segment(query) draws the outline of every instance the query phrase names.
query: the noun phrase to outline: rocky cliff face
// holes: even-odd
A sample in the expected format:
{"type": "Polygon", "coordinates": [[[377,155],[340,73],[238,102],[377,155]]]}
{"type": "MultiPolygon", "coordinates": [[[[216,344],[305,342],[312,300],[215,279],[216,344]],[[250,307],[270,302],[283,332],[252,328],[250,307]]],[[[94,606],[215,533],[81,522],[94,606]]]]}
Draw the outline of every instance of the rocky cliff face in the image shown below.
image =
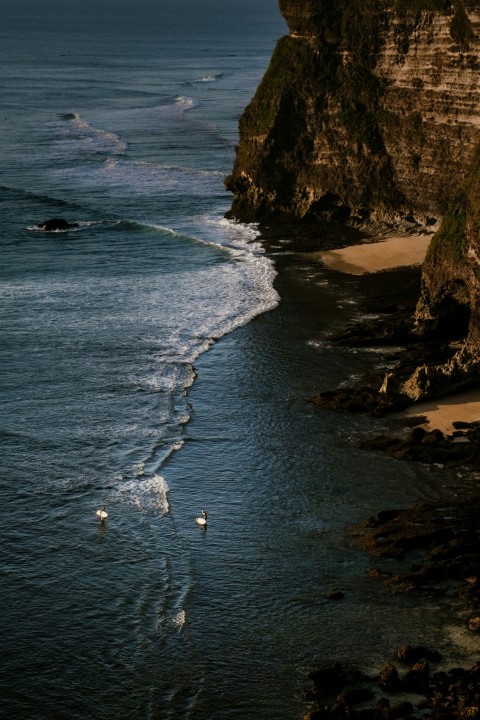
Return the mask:
{"type": "Polygon", "coordinates": [[[480,363],[480,151],[478,151],[465,184],[457,193],[443,218],[440,229],[433,238],[422,271],[422,290],[415,316],[416,331],[420,336],[459,340],[459,348],[451,360],[441,365],[421,365],[400,388],[401,393],[414,400],[479,381],[480,363]]]}
{"type": "Polygon", "coordinates": [[[240,142],[232,175],[226,179],[226,187],[234,193],[231,215],[241,220],[277,224],[333,220],[355,222],[418,222],[433,225],[443,216],[441,228],[434,237],[423,268],[422,293],[414,320],[417,335],[459,342],[459,350],[445,365],[420,365],[408,380],[388,376],[382,388],[415,400],[478,380],[480,363],[480,151],[480,0],[280,0],[280,8],[290,28],[290,35],[279,41],[266,75],[240,121],[240,142]]]}
{"type": "Polygon", "coordinates": [[[245,221],[291,221],[323,219],[399,219],[409,217],[433,223],[445,210],[471,164],[479,137],[480,113],[480,2],[470,0],[280,0],[280,8],[290,28],[290,35],[279,41],[266,75],[240,121],[240,142],[232,175],[225,182],[234,195],[231,215],[245,221]]]}

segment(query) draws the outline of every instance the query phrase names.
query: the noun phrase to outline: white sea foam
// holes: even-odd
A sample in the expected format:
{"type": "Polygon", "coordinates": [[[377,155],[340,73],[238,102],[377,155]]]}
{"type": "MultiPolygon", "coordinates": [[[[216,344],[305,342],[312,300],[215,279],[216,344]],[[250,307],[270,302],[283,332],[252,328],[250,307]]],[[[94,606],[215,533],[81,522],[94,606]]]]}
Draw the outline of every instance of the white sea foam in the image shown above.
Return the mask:
{"type": "Polygon", "coordinates": [[[306,342],[308,347],[312,347],[318,349],[330,349],[332,348],[332,344],[324,340],[314,340],[312,339],[306,342]]]}
{"type": "Polygon", "coordinates": [[[182,628],[185,624],[185,619],[186,617],[185,610],[179,610],[177,614],[173,616],[172,621],[172,625],[174,625],[179,628],[182,628]]]}
{"type": "Polygon", "coordinates": [[[149,494],[155,507],[160,510],[164,514],[168,513],[169,510],[168,495],[169,488],[164,478],[159,475],[155,475],[142,483],[142,491],[149,494]]]}
{"type": "MultiPolygon", "coordinates": [[[[192,347],[198,347],[194,337],[183,345],[179,344],[176,348],[173,342],[170,352],[164,352],[158,355],[157,362],[158,368],[154,375],[143,377],[133,376],[130,381],[139,387],[145,388],[151,391],[172,394],[178,390],[186,390],[193,384],[195,377],[195,371],[184,357],[189,356],[192,347]]],[[[169,339],[175,340],[174,336],[169,339]]]]}
{"type": "Polygon", "coordinates": [[[175,614],[172,619],[172,624],[178,628],[182,628],[185,624],[186,616],[185,610],[182,609],[175,614]]]}
{"type": "Polygon", "coordinates": [[[94,127],[86,120],[76,113],[73,113],[68,115],[63,119],[67,121],[64,129],[72,138],[84,143],[91,144],[96,151],[106,152],[117,155],[123,155],[127,148],[127,144],[118,135],[113,132],[94,127]]]}
{"type": "Polygon", "coordinates": [[[135,476],[139,477],[143,475],[144,474],[145,466],[145,462],[141,462],[136,464],[133,468],[135,476]]]}
{"type": "Polygon", "coordinates": [[[74,232],[78,232],[80,229],[80,227],[72,227],[64,229],[58,229],[46,231],[42,228],[37,225],[33,226],[27,226],[26,229],[35,232],[48,233],[48,235],[57,234],[62,234],[74,232]]]}
{"type": "Polygon", "coordinates": [[[221,78],[223,77],[223,73],[216,73],[218,74],[214,74],[206,75],[196,80],[195,82],[200,83],[209,83],[217,81],[221,78]]]}
{"type": "Polygon", "coordinates": [[[189,110],[196,106],[197,103],[191,98],[184,96],[177,96],[175,99],[175,103],[177,107],[178,107],[184,112],[189,110]]]}
{"type": "Polygon", "coordinates": [[[168,494],[169,488],[165,479],[161,475],[155,474],[144,479],[132,481],[127,482],[119,489],[123,496],[127,496],[131,502],[144,512],[158,511],[163,515],[167,514],[169,510],[168,494]]]}

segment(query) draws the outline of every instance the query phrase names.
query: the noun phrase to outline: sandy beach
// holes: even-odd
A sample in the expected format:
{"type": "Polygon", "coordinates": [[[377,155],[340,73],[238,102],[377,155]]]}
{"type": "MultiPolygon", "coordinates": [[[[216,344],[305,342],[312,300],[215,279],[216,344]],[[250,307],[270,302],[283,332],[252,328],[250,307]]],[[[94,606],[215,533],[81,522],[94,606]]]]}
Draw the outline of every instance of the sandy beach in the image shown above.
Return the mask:
{"type": "Polygon", "coordinates": [[[359,245],[350,246],[342,249],[320,252],[316,254],[327,267],[345,273],[357,275],[413,265],[421,265],[424,260],[432,235],[413,235],[411,236],[397,236],[359,245]]]}
{"type": "Polygon", "coordinates": [[[401,414],[404,417],[425,416],[427,421],[423,426],[428,430],[439,429],[445,434],[451,435],[455,429],[452,423],[456,421],[473,422],[480,420],[480,388],[462,393],[455,394],[439,400],[432,400],[419,403],[409,408],[401,414]]]}
{"type": "MultiPolygon", "coordinates": [[[[411,236],[399,236],[382,239],[377,242],[366,243],[335,250],[316,253],[320,260],[329,268],[352,275],[361,275],[395,268],[422,264],[423,263],[432,235],[413,235],[411,236]]],[[[456,421],[471,422],[480,421],[480,389],[457,394],[444,398],[415,404],[397,417],[426,416],[424,427],[428,430],[439,429],[446,435],[451,435],[455,430],[452,423],[456,421]]]]}

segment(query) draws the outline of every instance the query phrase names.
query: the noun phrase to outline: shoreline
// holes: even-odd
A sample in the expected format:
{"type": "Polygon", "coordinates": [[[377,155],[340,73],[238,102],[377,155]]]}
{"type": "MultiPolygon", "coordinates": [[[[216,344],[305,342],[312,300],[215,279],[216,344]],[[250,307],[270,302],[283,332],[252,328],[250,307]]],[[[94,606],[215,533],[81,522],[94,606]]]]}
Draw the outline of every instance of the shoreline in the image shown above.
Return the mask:
{"type": "MultiPolygon", "coordinates": [[[[384,584],[389,591],[407,595],[414,602],[426,597],[448,604],[453,622],[461,621],[474,641],[480,630],[480,538],[477,529],[477,518],[480,511],[480,492],[474,487],[466,494],[447,493],[441,498],[395,510],[387,507],[349,530],[357,549],[373,558],[378,565],[368,571],[369,577],[384,584]]],[[[420,711],[428,718],[480,717],[480,663],[448,670],[453,660],[441,657],[436,648],[406,646],[398,650],[391,647],[391,656],[376,676],[349,675],[338,663],[314,670],[310,675],[313,685],[306,697],[313,704],[305,720],[337,720],[345,717],[371,720],[413,717],[420,711]],[[337,690],[332,697],[331,688],[336,682],[337,690]]],[[[379,405],[377,380],[379,376],[364,378],[349,389],[327,390],[312,401],[322,408],[387,416],[395,422],[384,435],[360,442],[358,446],[369,452],[384,452],[395,458],[453,470],[478,470],[480,457],[480,388],[447,394],[440,398],[402,405],[393,413],[391,407],[379,405]]],[[[409,239],[397,237],[340,249],[312,253],[327,267],[336,272],[359,277],[365,288],[375,288],[375,278],[386,287],[391,273],[422,264],[431,237],[417,236],[409,239]]],[[[346,347],[397,347],[395,362],[435,362],[435,352],[440,355],[454,351],[453,347],[435,351],[432,357],[426,345],[414,347],[408,325],[413,311],[400,302],[396,308],[383,309],[382,319],[347,328],[329,340],[346,347]]]]}

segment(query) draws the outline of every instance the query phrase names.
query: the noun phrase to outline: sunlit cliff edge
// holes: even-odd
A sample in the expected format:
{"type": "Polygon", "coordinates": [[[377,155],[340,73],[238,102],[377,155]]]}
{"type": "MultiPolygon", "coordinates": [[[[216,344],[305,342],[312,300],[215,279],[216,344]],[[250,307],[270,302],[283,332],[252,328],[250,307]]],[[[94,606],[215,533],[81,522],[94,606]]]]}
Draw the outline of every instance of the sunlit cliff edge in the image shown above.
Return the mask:
{"type": "Polygon", "coordinates": [[[234,195],[230,216],[249,222],[315,225],[317,221],[332,220],[354,224],[379,223],[413,223],[433,227],[441,219],[423,267],[421,296],[412,323],[418,336],[460,341],[459,350],[445,365],[419,367],[407,381],[388,377],[382,389],[386,393],[394,391],[414,400],[473,382],[480,368],[480,153],[480,2],[467,0],[280,0],[280,9],[289,26],[290,35],[279,40],[265,76],[240,121],[240,140],[232,173],[226,180],[226,186],[234,195]]]}

